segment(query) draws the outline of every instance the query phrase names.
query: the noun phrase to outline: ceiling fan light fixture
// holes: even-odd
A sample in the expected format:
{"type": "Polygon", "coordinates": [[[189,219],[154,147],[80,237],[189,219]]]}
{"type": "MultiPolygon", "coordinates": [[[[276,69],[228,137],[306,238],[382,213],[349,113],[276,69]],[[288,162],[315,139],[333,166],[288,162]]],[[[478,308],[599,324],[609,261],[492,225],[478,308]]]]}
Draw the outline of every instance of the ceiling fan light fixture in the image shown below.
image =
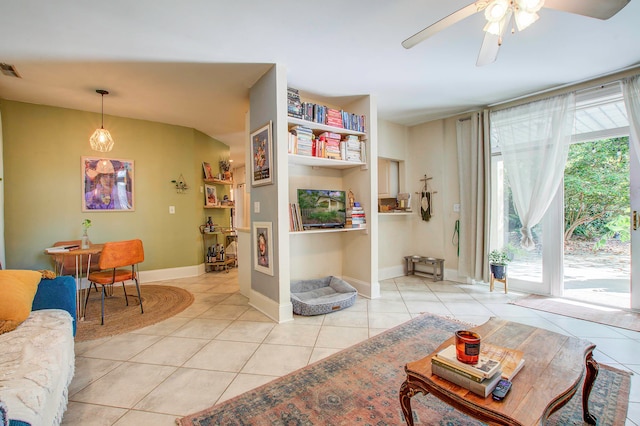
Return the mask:
{"type": "Polygon", "coordinates": [[[519,10],[529,13],[535,13],[539,11],[544,5],[544,0],[516,0],[516,5],[519,10]]]}
{"type": "Polygon", "coordinates": [[[104,112],[103,103],[104,95],[109,94],[109,92],[101,89],[97,89],[96,92],[101,95],[101,127],[95,130],[89,140],[91,148],[96,151],[101,152],[107,152],[111,151],[114,145],[114,141],[110,134],[110,132],[103,127],[104,112]]]}
{"type": "Polygon", "coordinates": [[[485,10],[485,17],[488,22],[498,22],[504,19],[509,9],[509,2],[506,0],[492,0],[487,6],[485,10]]]}
{"type": "Polygon", "coordinates": [[[539,15],[536,13],[531,13],[520,10],[516,10],[515,15],[515,19],[516,25],[519,31],[522,31],[528,27],[539,19],[539,15]]]}

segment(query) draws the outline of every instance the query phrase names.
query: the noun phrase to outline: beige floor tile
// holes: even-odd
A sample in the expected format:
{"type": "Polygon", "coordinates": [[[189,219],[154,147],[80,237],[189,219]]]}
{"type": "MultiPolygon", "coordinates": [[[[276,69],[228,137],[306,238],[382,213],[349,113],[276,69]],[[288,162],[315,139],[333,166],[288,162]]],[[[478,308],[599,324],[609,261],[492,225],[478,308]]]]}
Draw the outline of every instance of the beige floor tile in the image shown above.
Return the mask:
{"type": "Polygon", "coordinates": [[[278,378],[277,376],[256,375],[250,374],[239,374],[233,381],[218,400],[216,403],[222,402],[263,385],[278,378]]]}
{"type": "Polygon", "coordinates": [[[258,343],[262,342],[273,328],[276,324],[263,322],[239,321],[234,322],[216,337],[217,340],[225,340],[245,342],[254,342],[258,343]]]}
{"type": "Polygon", "coordinates": [[[219,304],[219,305],[214,306],[200,315],[199,318],[207,318],[229,320],[235,320],[242,316],[249,308],[248,306],[226,305],[219,304]]]}
{"type": "Polygon", "coordinates": [[[131,408],[141,399],[161,383],[177,369],[173,367],[133,363],[123,363],[123,364],[89,385],[74,395],[72,401],[83,402],[125,408],[131,408]]]}
{"type": "Polygon", "coordinates": [[[271,318],[253,308],[250,308],[240,316],[237,320],[246,321],[263,322],[276,323],[271,318]]]}
{"type": "Polygon", "coordinates": [[[68,393],[71,397],[77,392],[122,364],[122,361],[118,361],[81,357],[75,357],[75,371],[73,379],[68,389],[68,393]]]}
{"type": "Polygon", "coordinates": [[[143,334],[161,336],[165,336],[169,335],[188,322],[190,318],[182,317],[178,317],[174,316],[153,325],[129,332],[132,334],[143,334]]]}
{"type": "Polygon", "coordinates": [[[205,409],[213,405],[236,376],[235,372],[231,373],[184,368],[180,368],[135,405],[135,409],[182,416],[205,409]]]}
{"type": "Polygon", "coordinates": [[[208,339],[212,339],[219,335],[223,330],[233,323],[228,320],[222,320],[202,318],[195,318],[190,321],[171,334],[172,336],[179,337],[184,337],[208,339]]]}
{"type": "Polygon", "coordinates": [[[111,426],[121,417],[125,414],[127,410],[122,408],[111,407],[75,402],[69,402],[68,406],[63,418],[61,425],[66,426],[111,426]]]}
{"type": "Polygon", "coordinates": [[[381,299],[378,299],[369,301],[369,313],[408,313],[406,305],[403,300],[393,301],[389,301],[381,299]]]}
{"type": "Polygon", "coordinates": [[[162,338],[158,336],[145,335],[126,333],[124,334],[115,336],[104,343],[84,352],[83,356],[88,357],[126,361],[162,338]]]}
{"type": "Polygon", "coordinates": [[[168,415],[134,410],[130,410],[116,422],[114,426],[157,426],[175,426],[177,417],[173,415],[168,415]]]}
{"type": "Polygon", "coordinates": [[[414,314],[429,313],[439,315],[451,315],[451,313],[444,303],[437,301],[407,301],[406,306],[410,313],[414,314]]]}
{"type": "Polygon", "coordinates": [[[320,325],[307,325],[297,324],[294,322],[290,322],[286,323],[275,325],[264,341],[264,343],[303,346],[314,346],[320,329],[320,325]]]}
{"type": "Polygon", "coordinates": [[[381,313],[373,314],[369,316],[369,327],[374,328],[391,328],[401,324],[411,319],[411,315],[408,313],[397,313],[392,312],[388,313],[381,313]]]}
{"type": "Polygon", "coordinates": [[[248,303],[249,299],[239,293],[234,293],[236,294],[233,294],[222,302],[220,303],[230,305],[248,306],[248,303]]]}
{"type": "Polygon", "coordinates": [[[258,343],[214,340],[210,342],[184,364],[184,367],[191,368],[232,372],[239,372],[248,360],[255,352],[259,345],[258,343]]]}
{"type": "Polygon", "coordinates": [[[316,347],[321,348],[332,348],[343,349],[360,342],[368,338],[368,330],[365,328],[328,326],[323,326],[318,337],[316,347]]]}
{"type": "Polygon", "coordinates": [[[174,317],[185,318],[195,318],[210,309],[213,306],[209,303],[205,302],[198,302],[197,299],[191,305],[181,312],[174,317]]]}
{"type": "Polygon", "coordinates": [[[249,360],[241,371],[242,373],[264,375],[273,375],[282,376],[307,365],[312,352],[312,348],[308,347],[262,344],[249,360]]]}
{"type": "Polygon", "coordinates": [[[309,359],[309,364],[315,363],[316,362],[327,357],[336,353],[342,350],[343,349],[331,348],[319,348],[315,347],[313,351],[310,360],[309,359]]]}
{"type": "Polygon", "coordinates": [[[352,311],[350,307],[344,310],[333,312],[331,314],[327,314],[322,326],[335,326],[358,327],[368,327],[368,315],[367,311],[352,311]]]}
{"type": "Polygon", "coordinates": [[[155,364],[171,366],[180,366],[189,359],[204,346],[208,343],[203,339],[198,339],[178,337],[164,337],[131,359],[132,362],[137,362],[151,364],[155,364]]]}

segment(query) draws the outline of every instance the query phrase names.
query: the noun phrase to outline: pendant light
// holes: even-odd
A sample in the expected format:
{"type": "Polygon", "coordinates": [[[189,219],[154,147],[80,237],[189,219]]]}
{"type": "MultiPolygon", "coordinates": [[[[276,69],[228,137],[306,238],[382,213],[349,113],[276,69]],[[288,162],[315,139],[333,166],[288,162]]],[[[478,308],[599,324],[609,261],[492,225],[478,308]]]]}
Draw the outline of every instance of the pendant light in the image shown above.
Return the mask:
{"type": "Polygon", "coordinates": [[[104,108],[103,103],[104,95],[108,95],[109,93],[107,90],[97,89],[96,92],[100,94],[102,102],[101,121],[101,127],[95,130],[93,134],[90,138],[90,145],[93,150],[101,152],[107,152],[111,151],[114,145],[114,142],[108,130],[104,129],[103,124],[104,112],[104,108]]]}

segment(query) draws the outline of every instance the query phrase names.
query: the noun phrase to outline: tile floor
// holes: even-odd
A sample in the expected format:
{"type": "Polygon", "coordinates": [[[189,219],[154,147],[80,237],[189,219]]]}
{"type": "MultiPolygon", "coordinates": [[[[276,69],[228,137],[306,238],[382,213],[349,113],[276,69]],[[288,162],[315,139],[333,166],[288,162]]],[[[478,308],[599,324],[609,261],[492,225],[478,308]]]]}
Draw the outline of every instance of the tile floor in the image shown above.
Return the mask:
{"type": "Polygon", "coordinates": [[[381,283],[382,297],[373,301],[361,298],[349,309],[324,316],[296,317],[293,322],[277,324],[248,305],[248,299],[238,293],[237,269],[228,273],[210,273],[198,277],[161,282],[187,289],[195,295],[195,303],[180,314],[150,327],[105,339],[76,343],[76,374],[69,388],[69,405],[62,425],[139,425],[170,426],[179,417],[205,408],[263,384],[408,320],[424,311],[478,324],[496,316],[588,339],[598,345],[594,355],[598,361],[633,372],[627,425],[640,425],[640,333],[620,329],[523,308],[507,303],[520,294],[489,293],[488,286],[437,282],[415,276],[387,280],[381,283]]]}

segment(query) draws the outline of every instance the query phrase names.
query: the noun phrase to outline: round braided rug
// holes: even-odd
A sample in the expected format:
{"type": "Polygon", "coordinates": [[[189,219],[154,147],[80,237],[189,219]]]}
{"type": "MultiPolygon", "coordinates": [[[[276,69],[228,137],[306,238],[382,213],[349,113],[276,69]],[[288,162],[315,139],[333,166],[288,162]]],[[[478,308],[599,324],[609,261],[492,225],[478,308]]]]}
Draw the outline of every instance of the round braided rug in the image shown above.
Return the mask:
{"type": "Polygon", "coordinates": [[[98,286],[97,292],[92,288],[88,299],[84,320],[78,319],[75,341],[86,341],[120,334],[145,327],[151,325],[178,314],[192,304],[194,300],[193,295],[188,291],[178,287],[159,285],[140,285],[144,313],[141,314],[139,302],[135,285],[126,285],[129,302],[127,307],[121,284],[114,284],[113,289],[113,296],[105,296],[105,312],[104,325],[101,325],[101,295],[102,287],[98,286]]]}

